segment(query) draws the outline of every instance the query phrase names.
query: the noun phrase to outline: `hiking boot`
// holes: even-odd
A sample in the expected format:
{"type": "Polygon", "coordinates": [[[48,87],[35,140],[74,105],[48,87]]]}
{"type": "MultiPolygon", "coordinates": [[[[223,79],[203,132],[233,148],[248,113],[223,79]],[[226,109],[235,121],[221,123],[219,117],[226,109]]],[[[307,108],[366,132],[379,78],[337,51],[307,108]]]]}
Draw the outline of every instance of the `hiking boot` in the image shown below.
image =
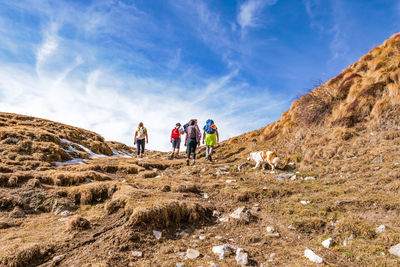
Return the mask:
{"type": "Polygon", "coordinates": [[[210,154],[209,159],[209,161],[212,162],[212,158],[210,154]]]}
{"type": "Polygon", "coordinates": [[[190,162],[188,158],[186,161],[187,166],[191,165],[190,164],[190,162]]]}
{"type": "Polygon", "coordinates": [[[194,161],[196,160],[193,160],[193,164],[192,165],[194,166],[196,162],[194,161]]]}
{"type": "Polygon", "coordinates": [[[175,154],[173,151],[170,156],[171,159],[173,159],[175,154]]]}

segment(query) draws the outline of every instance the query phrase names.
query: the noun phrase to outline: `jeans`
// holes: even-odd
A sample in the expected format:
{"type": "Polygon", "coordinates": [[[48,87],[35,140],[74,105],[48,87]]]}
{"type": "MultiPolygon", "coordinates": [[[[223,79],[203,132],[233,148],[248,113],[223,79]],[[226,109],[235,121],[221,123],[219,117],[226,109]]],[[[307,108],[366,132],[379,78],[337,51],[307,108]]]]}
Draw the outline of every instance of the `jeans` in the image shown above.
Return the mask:
{"type": "Polygon", "coordinates": [[[138,139],[136,140],[137,148],[137,155],[143,154],[145,149],[145,139],[138,139]]]}
{"type": "Polygon", "coordinates": [[[190,156],[193,152],[193,159],[195,159],[196,155],[195,150],[196,152],[197,143],[196,139],[189,139],[187,143],[187,158],[190,159],[190,156]]]}
{"type": "Polygon", "coordinates": [[[206,157],[207,159],[212,155],[213,151],[213,146],[211,146],[207,145],[206,148],[206,157]]]}

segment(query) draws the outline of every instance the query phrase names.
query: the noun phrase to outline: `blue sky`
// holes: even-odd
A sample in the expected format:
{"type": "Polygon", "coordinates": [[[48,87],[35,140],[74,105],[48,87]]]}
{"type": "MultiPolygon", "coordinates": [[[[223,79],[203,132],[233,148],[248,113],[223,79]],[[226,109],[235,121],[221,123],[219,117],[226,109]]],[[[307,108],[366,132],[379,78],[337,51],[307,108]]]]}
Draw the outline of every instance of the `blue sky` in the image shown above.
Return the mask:
{"type": "Polygon", "coordinates": [[[150,149],[169,150],[169,132],[177,121],[184,122],[197,117],[202,125],[209,117],[214,119],[224,139],[264,126],[278,119],[283,111],[289,108],[292,101],[320,80],[328,80],[400,29],[400,1],[382,0],[249,0],[212,1],[208,0],[106,0],[102,1],[0,0],[0,111],[26,114],[58,121],[98,132],[108,139],[133,145],[133,132],[138,122],[143,121],[150,132],[150,149]]]}

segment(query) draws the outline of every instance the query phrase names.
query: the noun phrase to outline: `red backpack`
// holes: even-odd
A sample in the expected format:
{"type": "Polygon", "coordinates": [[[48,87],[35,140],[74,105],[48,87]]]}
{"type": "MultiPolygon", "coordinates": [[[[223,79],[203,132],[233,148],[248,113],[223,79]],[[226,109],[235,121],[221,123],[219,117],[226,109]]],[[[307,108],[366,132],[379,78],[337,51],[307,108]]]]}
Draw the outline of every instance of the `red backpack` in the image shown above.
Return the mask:
{"type": "Polygon", "coordinates": [[[178,130],[178,128],[174,128],[172,131],[171,136],[171,138],[175,139],[180,138],[179,128],[178,130]]]}

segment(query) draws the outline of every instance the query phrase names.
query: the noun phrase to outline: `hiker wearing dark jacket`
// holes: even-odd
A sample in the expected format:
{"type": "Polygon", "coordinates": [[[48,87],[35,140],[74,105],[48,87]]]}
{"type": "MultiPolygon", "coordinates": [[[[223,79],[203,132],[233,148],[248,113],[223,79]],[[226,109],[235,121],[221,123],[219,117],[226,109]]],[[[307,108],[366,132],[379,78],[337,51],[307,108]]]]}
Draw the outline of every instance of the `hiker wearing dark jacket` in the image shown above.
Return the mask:
{"type": "Polygon", "coordinates": [[[190,159],[190,155],[193,154],[193,165],[195,164],[196,152],[195,154],[196,148],[196,147],[200,145],[201,133],[196,123],[197,120],[191,120],[188,127],[187,126],[187,131],[185,139],[185,146],[187,146],[187,165],[189,165],[190,159]]]}

